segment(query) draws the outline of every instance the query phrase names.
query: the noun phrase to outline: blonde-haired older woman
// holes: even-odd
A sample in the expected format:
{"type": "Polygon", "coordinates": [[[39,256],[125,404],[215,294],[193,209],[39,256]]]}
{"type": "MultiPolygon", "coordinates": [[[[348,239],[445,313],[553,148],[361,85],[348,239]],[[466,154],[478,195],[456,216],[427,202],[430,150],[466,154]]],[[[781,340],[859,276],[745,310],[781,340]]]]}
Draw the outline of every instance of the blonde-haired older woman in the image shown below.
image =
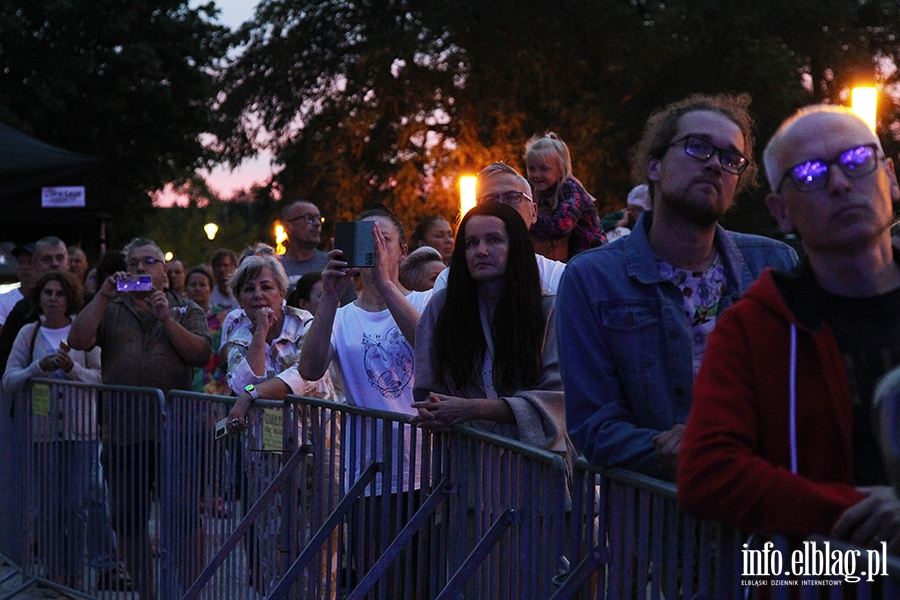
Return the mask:
{"type": "Polygon", "coordinates": [[[229,416],[229,430],[237,431],[246,428],[245,417],[252,401],[259,397],[270,399],[282,399],[289,394],[323,397],[332,397],[329,378],[324,378],[315,382],[309,382],[302,378],[296,368],[302,339],[312,315],[307,311],[287,306],[285,302],[288,283],[287,277],[278,259],[271,255],[254,255],[244,259],[228,283],[246,317],[234,321],[224,335],[224,345],[229,385],[239,397],[229,416]],[[235,418],[238,422],[237,427],[233,423],[235,418]]]}
{"type": "Polygon", "coordinates": [[[553,132],[540,137],[534,136],[527,142],[525,156],[528,180],[532,187],[534,200],[538,208],[537,222],[530,229],[536,252],[550,258],[564,262],[579,252],[601,245],[607,242],[593,198],[573,175],[569,150],[566,144],[553,132]]]}
{"type": "MultiPolygon", "coordinates": [[[[338,400],[329,374],[316,381],[307,381],[299,373],[297,367],[302,341],[312,316],[308,311],[288,306],[285,301],[288,279],[280,262],[273,254],[245,256],[228,283],[245,316],[233,321],[223,336],[229,386],[238,396],[228,416],[227,430],[234,434],[249,428],[251,432],[249,443],[252,449],[263,448],[262,418],[246,419],[252,404],[257,398],[280,400],[290,394],[338,400]]],[[[251,555],[251,581],[261,594],[280,577],[276,533],[257,530],[251,555]]],[[[268,460],[269,453],[247,452],[251,496],[260,493],[279,470],[279,459],[268,460]]],[[[330,440],[324,439],[324,446],[330,445],[330,440]]]]}

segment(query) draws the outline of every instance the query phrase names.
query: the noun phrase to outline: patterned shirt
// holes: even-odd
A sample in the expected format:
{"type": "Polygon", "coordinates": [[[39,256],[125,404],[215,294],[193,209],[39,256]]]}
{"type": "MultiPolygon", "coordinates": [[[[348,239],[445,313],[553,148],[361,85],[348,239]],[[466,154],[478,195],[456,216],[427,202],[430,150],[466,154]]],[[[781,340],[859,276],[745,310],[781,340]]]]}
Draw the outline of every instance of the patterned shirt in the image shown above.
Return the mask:
{"type": "Polygon", "coordinates": [[[253,335],[252,322],[246,315],[232,321],[223,335],[225,354],[227,358],[227,375],[230,388],[239,395],[247,384],[258,384],[273,377],[279,377],[290,389],[292,394],[311,397],[326,398],[335,400],[337,396],[328,374],[318,381],[310,382],[301,377],[297,368],[303,337],[313,316],[307,311],[283,305],[284,315],[284,324],[279,335],[267,344],[265,357],[266,373],[259,375],[253,372],[246,358],[253,335]]]}
{"type": "Polygon", "coordinates": [[[705,353],[707,337],[714,328],[721,309],[720,301],[727,287],[727,283],[724,265],[717,254],[712,264],[705,271],[689,271],[675,267],[663,261],[658,261],[660,275],[672,282],[682,291],[685,317],[691,328],[693,341],[693,372],[695,378],[705,353]]]}

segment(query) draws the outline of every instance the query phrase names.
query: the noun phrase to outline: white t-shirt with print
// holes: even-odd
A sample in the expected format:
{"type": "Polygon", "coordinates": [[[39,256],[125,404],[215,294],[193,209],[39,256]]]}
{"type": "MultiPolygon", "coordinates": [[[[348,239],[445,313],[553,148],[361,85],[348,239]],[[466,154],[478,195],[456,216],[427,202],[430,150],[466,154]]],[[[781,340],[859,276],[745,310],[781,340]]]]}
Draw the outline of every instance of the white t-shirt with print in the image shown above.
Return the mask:
{"type": "MultiPolygon", "coordinates": [[[[348,404],[374,409],[414,415],[416,411],[412,408],[415,366],[413,346],[407,341],[388,310],[377,312],[365,311],[352,303],[337,309],[331,339],[335,360],[340,368],[344,383],[344,392],[348,404]]],[[[382,457],[381,427],[375,431],[375,440],[367,439],[362,427],[342,427],[348,447],[366,449],[356,452],[347,464],[348,486],[352,484],[373,458],[369,453],[373,440],[377,449],[374,460],[383,460],[387,463],[374,488],[375,496],[382,493],[381,481],[390,472],[392,493],[419,488],[418,467],[410,487],[409,465],[412,458],[410,428],[405,425],[402,441],[399,432],[399,425],[395,423],[392,428],[392,457],[382,457]],[[398,459],[403,461],[402,471],[398,472],[395,468],[398,459]],[[356,431],[356,439],[348,439],[352,431],[356,431]],[[402,443],[402,460],[397,450],[402,443]],[[401,476],[405,483],[400,485],[398,480],[401,476]]],[[[432,294],[431,290],[424,292],[412,292],[406,297],[417,311],[423,311],[432,294]]],[[[418,446],[415,453],[417,465],[421,459],[421,450],[418,446]]],[[[366,496],[372,492],[367,488],[366,496]]]]}
{"type": "MultiPolygon", "coordinates": [[[[338,309],[335,318],[331,340],[335,358],[340,366],[344,380],[344,391],[349,404],[380,410],[385,410],[413,415],[416,411],[410,407],[413,399],[414,348],[405,338],[388,310],[377,312],[365,311],[352,303],[338,309]]],[[[424,292],[412,292],[406,297],[417,311],[422,312],[432,294],[431,290],[424,292]]]]}

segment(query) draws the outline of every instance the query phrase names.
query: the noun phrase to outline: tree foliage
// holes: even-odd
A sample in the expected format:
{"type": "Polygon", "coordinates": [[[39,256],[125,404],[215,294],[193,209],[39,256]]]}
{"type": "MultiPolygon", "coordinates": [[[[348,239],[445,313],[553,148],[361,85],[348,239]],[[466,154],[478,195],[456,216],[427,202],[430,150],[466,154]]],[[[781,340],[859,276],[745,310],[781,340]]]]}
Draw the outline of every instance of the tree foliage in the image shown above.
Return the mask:
{"type": "MultiPolygon", "coordinates": [[[[223,155],[235,163],[263,146],[273,151],[282,169],[275,180],[285,198],[312,198],[329,217],[348,218],[372,202],[384,202],[411,223],[428,212],[455,217],[457,176],[502,159],[520,168],[524,142],[533,134],[555,130],[571,147],[575,172],[605,211],[620,207],[631,184],[628,154],[651,110],[692,93],[752,93],[758,126],[758,152],[782,119],[799,106],[815,102],[846,102],[847,88],[862,75],[874,78],[877,66],[897,63],[900,6],[892,1],[823,2],[815,0],[737,2],[733,0],[672,1],[565,0],[549,3],[530,0],[486,2],[467,0],[262,0],[254,19],[241,32],[247,48],[228,68],[222,100],[222,128],[217,131],[223,155]]],[[[764,230],[767,225],[759,191],[728,218],[736,229],[764,230]]],[[[881,131],[896,132],[897,99],[882,94],[881,131]]],[[[882,68],[878,80],[887,90],[896,85],[897,74],[882,68]]],[[[885,144],[893,153],[897,145],[890,138],[885,144]]]]}
{"type": "Polygon", "coordinates": [[[213,3],[191,9],[187,0],[11,0],[0,5],[0,119],[51,144],[105,158],[107,169],[106,195],[100,206],[114,216],[114,245],[141,231],[142,218],[151,210],[150,192],[170,182],[186,181],[198,167],[212,164],[215,156],[202,146],[200,135],[213,129],[217,113],[213,110],[218,88],[216,69],[229,46],[228,30],[212,22],[215,10],[213,3]]]}

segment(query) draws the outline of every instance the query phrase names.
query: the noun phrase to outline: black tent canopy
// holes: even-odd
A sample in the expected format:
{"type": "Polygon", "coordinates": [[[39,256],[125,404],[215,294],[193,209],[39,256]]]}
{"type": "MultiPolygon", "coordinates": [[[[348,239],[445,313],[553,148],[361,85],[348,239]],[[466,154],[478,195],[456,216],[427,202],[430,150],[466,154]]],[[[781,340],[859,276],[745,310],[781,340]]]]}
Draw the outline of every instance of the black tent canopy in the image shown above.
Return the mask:
{"type": "Polygon", "coordinates": [[[0,121],[0,227],[0,239],[23,243],[31,242],[46,235],[57,235],[69,243],[79,243],[86,249],[99,249],[102,243],[101,222],[105,205],[104,162],[102,158],[57,147],[34,138],[0,121]],[[51,186],[80,186],[85,188],[86,205],[81,207],[42,208],[42,188],[51,186]]]}
{"type": "Polygon", "coordinates": [[[30,190],[35,190],[39,199],[40,188],[60,181],[94,167],[101,162],[101,158],[59,148],[43,142],[0,122],[0,200],[16,196],[30,190]]]}

